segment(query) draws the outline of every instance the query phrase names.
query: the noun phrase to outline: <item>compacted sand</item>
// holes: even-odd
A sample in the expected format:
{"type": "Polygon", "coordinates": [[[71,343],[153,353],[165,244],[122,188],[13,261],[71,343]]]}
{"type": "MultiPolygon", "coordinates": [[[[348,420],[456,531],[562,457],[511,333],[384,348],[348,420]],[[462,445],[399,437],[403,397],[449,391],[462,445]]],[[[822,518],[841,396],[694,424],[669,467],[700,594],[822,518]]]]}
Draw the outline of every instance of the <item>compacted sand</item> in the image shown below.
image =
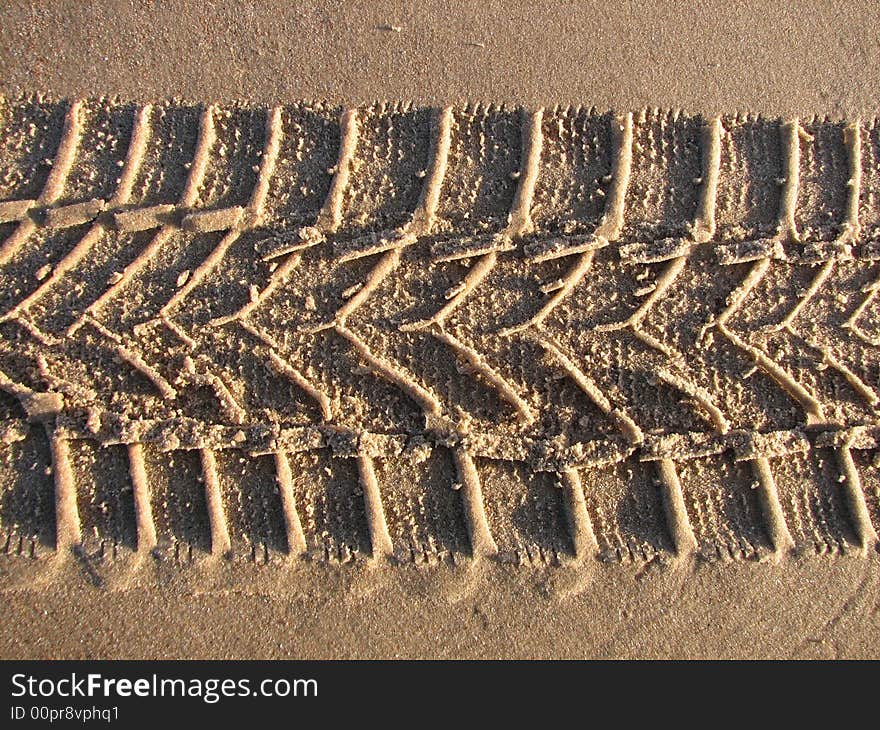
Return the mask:
{"type": "Polygon", "coordinates": [[[736,9],[488,4],[483,9],[385,4],[344,12],[327,4],[209,10],[185,2],[89,8],[13,4],[3,11],[0,123],[0,382],[4,624],[3,657],[832,657],[876,655],[880,516],[880,366],[876,293],[880,252],[880,133],[869,9],[779,11],[766,2],[736,9]]]}

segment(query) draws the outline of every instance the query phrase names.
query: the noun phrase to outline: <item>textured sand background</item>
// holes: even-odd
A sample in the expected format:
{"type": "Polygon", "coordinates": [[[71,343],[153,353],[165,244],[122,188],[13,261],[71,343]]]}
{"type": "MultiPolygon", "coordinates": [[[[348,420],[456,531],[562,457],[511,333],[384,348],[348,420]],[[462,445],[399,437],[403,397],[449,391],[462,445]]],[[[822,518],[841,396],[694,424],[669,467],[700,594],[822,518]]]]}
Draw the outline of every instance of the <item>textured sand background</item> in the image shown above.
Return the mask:
{"type": "Polygon", "coordinates": [[[317,98],[350,104],[396,98],[435,103],[486,100],[537,104],[578,103],[620,109],[654,106],[708,112],[745,110],[772,114],[871,114],[878,110],[880,80],[871,65],[880,50],[876,29],[880,9],[870,3],[814,1],[783,4],[757,0],[735,3],[693,2],[393,2],[362,3],[310,2],[159,2],[29,3],[14,0],[5,4],[0,32],[2,91],[42,89],[69,95],[117,94],[137,99],[179,96],[195,100],[244,98],[267,102],[317,98]]]}
{"type": "MultiPolygon", "coordinates": [[[[380,99],[411,99],[426,103],[490,100],[529,104],[581,103],[622,110],[651,106],[707,113],[749,111],[775,116],[826,114],[840,119],[879,114],[880,76],[876,71],[878,10],[865,4],[805,3],[787,9],[763,1],[723,8],[713,4],[556,3],[536,4],[379,3],[343,9],[335,3],[261,3],[258,9],[232,2],[214,8],[193,2],[64,4],[11,2],[0,13],[0,93],[38,90],[61,96],[118,94],[131,99],[158,99],[286,101],[304,98],[356,103],[380,99]]],[[[109,592],[84,585],[79,576],[58,576],[42,592],[6,593],[0,653],[3,657],[51,657],[556,656],[877,656],[880,561],[870,558],[792,559],[776,564],[702,564],[641,572],[613,565],[597,572],[579,594],[564,601],[549,600],[542,578],[514,569],[492,569],[483,574],[426,577],[415,570],[353,572],[342,576],[303,571],[298,592],[287,599],[259,595],[246,579],[225,575],[227,590],[202,593],[200,586],[218,581],[169,582],[157,588],[109,592]]]]}

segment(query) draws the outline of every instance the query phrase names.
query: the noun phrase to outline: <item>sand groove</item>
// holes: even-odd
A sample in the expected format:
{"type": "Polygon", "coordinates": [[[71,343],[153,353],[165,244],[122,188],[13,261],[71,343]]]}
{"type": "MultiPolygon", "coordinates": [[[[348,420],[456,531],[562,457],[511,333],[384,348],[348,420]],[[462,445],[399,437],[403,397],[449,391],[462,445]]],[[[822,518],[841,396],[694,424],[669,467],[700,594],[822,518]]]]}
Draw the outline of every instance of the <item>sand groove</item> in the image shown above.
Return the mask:
{"type": "MultiPolygon", "coordinates": [[[[0,201],[0,456],[0,535],[9,555],[80,554],[91,570],[131,554],[173,556],[180,565],[218,556],[267,563],[281,556],[345,562],[367,558],[431,564],[470,557],[542,565],[609,560],[784,558],[789,552],[869,552],[878,546],[873,464],[880,455],[880,339],[877,230],[863,202],[873,194],[874,123],[716,116],[705,119],[654,110],[614,115],[573,108],[527,110],[485,105],[425,110],[403,103],[344,109],[305,104],[259,108],[150,104],[122,109],[129,123],[96,130],[100,114],[116,102],[67,104],[53,133],[54,157],[46,175],[0,201]]],[[[16,158],[0,143],[0,167],[16,158]]]]}

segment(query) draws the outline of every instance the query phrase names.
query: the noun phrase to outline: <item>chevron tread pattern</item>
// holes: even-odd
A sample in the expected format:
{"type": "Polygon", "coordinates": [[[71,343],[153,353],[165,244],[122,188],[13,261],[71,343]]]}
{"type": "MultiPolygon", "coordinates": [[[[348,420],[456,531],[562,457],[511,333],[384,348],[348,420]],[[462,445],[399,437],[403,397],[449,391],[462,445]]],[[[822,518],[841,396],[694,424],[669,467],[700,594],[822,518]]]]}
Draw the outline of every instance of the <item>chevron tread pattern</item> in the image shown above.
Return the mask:
{"type": "Polygon", "coordinates": [[[33,98],[0,99],[0,542],[7,555],[42,559],[74,552],[101,567],[145,552],[186,564],[222,556],[269,564],[285,556],[340,563],[363,560],[434,564],[486,558],[518,564],[561,565],[576,561],[781,560],[789,553],[862,554],[878,548],[880,433],[880,136],[876,120],[704,118],[650,108],[626,115],[570,106],[535,110],[481,104],[439,109],[392,102],[348,109],[313,103],[262,107],[33,98]]]}

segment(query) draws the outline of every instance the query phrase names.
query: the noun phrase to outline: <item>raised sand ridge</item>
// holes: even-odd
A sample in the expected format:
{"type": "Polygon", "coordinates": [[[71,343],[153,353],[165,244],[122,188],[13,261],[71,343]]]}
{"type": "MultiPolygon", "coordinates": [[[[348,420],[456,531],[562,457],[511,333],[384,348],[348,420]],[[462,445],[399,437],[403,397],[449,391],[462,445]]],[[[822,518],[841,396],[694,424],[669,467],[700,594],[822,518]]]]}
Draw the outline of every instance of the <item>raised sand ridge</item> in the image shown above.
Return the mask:
{"type": "Polygon", "coordinates": [[[479,557],[551,565],[597,559],[617,561],[780,559],[790,551],[825,553],[874,551],[880,519],[880,323],[880,126],[873,120],[704,118],[653,109],[621,114],[582,108],[525,109],[486,105],[439,109],[389,103],[349,109],[314,103],[262,107],[54,100],[37,96],[0,100],[0,379],[2,415],[0,526],[7,555],[38,557],[72,549],[102,570],[138,551],[188,562],[214,554],[268,563],[286,556],[341,562],[370,558],[431,564],[479,557]]]}

